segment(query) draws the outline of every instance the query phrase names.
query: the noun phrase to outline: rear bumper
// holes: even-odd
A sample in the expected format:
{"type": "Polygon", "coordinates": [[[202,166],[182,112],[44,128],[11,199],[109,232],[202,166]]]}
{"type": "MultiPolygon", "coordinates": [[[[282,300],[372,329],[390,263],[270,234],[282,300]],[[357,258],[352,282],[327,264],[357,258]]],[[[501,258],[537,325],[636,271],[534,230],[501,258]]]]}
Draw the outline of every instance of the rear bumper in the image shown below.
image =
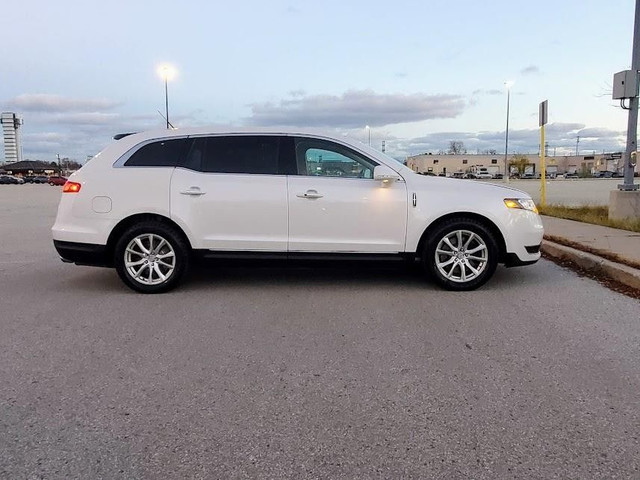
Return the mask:
{"type": "Polygon", "coordinates": [[[74,263],[78,265],[98,266],[107,267],[112,267],[112,260],[108,258],[106,246],[104,245],[82,243],[54,240],[54,245],[63,262],[74,263]]]}

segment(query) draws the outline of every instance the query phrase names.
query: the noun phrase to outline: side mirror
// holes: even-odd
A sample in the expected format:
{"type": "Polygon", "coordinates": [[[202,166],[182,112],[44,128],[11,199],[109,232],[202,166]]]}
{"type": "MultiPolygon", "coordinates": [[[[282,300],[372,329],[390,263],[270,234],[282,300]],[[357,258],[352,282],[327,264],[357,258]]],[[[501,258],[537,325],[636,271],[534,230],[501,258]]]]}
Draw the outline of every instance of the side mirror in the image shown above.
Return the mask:
{"type": "Polygon", "coordinates": [[[389,167],[383,165],[379,165],[374,168],[373,176],[374,180],[383,181],[381,182],[387,183],[394,182],[401,179],[400,175],[389,167]]]}

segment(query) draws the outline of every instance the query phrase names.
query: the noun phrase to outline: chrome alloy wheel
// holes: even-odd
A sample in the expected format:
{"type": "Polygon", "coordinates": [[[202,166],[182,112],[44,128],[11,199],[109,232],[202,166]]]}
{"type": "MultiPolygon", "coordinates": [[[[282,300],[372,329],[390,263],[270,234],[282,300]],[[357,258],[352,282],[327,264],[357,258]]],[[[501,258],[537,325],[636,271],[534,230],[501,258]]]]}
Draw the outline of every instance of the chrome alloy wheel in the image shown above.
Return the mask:
{"type": "Polygon", "coordinates": [[[454,230],[443,237],[437,245],[435,252],[435,260],[436,266],[440,273],[448,280],[459,283],[471,281],[481,275],[487,266],[488,256],[488,249],[484,240],[477,234],[468,230],[454,230]]]}
{"type": "Polygon", "coordinates": [[[143,234],[137,236],[130,241],[125,250],[124,259],[125,263],[125,267],[132,278],[136,281],[145,285],[157,285],[166,281],[173,273],[175,269],[176,261],[175,251],[169,242],[159,235],[155,234],[143,234]]]}

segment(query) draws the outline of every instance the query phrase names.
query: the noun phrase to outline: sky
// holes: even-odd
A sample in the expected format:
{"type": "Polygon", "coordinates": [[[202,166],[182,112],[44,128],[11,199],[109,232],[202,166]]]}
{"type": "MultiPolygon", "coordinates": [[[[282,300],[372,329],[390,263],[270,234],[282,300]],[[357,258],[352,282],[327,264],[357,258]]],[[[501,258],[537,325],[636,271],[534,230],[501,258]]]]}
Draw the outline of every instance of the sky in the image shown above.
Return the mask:
{"type": "Polygon", "coordinates": [[[546,136],[551,154],[574,154],[578,135],[580,153],[625,150],[627,114],[611,96],[613,73],[631,68],[634,0],[443,1],[275,0],[198,1],[98,0],[3,0],[0,6],[0,59],[0,110],[18,113],[24,120],[22,131],[24,159],[52,161],[58,154],[81,162],[109,144],[116,133],[163,128],[165,101],[164,85],[157,66],[170,63],[178,73],[168,84],[170,122],[177,128],[206,125],[316,128],[368,142],[369,126],[372,146],[379,149],[384,139],[388,153],[398,159],[421,153],[447,151],[450,141],[462,141],[470,153],[494,150],[504,154],[507,96],[505,81],[513,81],[509,96],[509,154],[539,152],[538,104],[545,99],[550,103],[546,136]]]}

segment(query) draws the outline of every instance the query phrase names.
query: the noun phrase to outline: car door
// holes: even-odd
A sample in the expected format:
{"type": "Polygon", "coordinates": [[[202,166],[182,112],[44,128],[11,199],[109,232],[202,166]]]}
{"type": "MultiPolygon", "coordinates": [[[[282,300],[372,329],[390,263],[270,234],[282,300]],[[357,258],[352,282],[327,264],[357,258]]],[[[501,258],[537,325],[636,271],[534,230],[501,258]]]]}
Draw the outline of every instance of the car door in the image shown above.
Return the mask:
{"type": "Polygon", "coordinates": [[[405,181],[387,182],[373,180],[373,171],[378,162],[345,146],[327,140],[297,137],[295,141],[295,153],[299,175],[288,176],[289,225],[289,241],[288,248],[290,252],[393,253],[404,251],[407,219],[407,194],[405,181]]]}
{"type": "Polygon", "coordinates": [[[188,234],[191,239],[193,248],[226,251],[287,251],[287,198],[286,175],[279,174],[280,136],[228,135],[194,138],[188,154],[182,165],[175,169],[171,182],[171,216],[188,234]]]}

